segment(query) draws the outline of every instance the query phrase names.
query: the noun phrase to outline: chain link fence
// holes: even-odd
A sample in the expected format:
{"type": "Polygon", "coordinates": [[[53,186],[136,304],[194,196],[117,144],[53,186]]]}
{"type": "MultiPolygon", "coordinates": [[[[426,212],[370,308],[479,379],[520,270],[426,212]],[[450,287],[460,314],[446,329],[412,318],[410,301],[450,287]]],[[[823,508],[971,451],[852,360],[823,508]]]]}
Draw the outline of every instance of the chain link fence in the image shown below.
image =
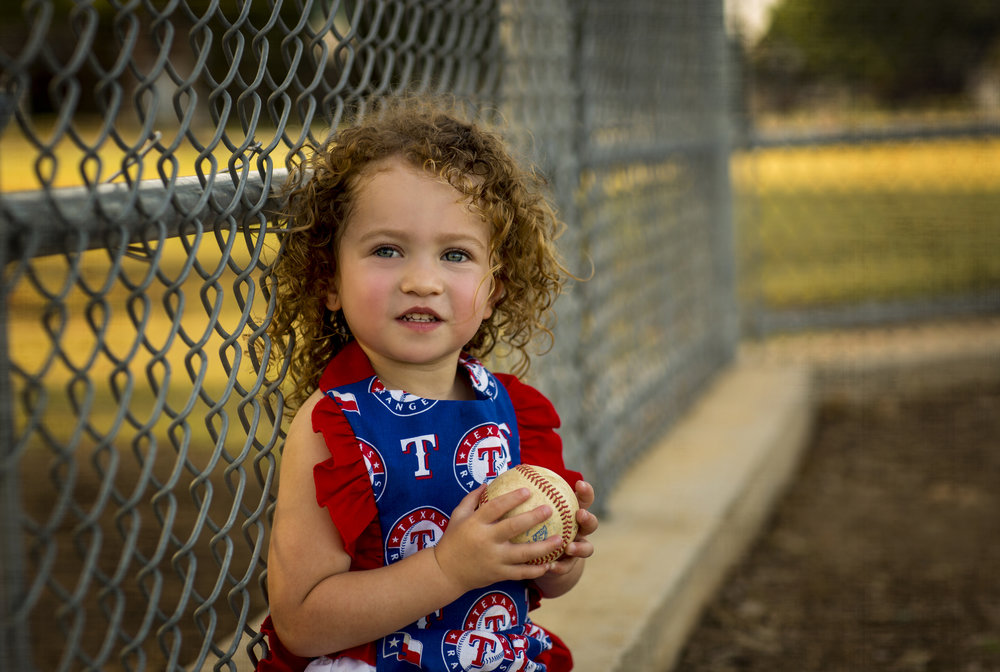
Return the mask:
{"type": "Polygon", "coordinates": [[[629,463],[652,443],[734,351],[739,336],[729,178],[727,50],[720,3],[697,0],[366,0],[201,0],[84,2],[29,0],[0,7],[0,252],[3,270],[0,394],[2,593],[1,668],[15,670],[236,669],[236,659],[261,657],[265,647],[256,629],[266,606],[266,548],[282,437],[280,387],[262,377],[255,352],[272,310],[267,271],[277,252],[268,217],[272,192],[309,145],[325,139],[350,105],[403,90],[452,93],[488,120],[503,119],[509,136],[546,174],[568,229],[562,253],[580,276],[594,274],[560,299],[556,344],[533,368],[531,381],[552,397],[563,417],[567,459],[606,492],[629,463]]]}

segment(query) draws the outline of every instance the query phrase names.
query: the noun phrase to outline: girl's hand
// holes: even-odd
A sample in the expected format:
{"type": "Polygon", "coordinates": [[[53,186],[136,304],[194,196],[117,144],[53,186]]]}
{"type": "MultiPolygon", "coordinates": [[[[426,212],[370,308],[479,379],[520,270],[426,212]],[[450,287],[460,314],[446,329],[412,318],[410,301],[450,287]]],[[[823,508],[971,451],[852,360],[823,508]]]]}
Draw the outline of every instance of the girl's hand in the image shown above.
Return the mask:
{"type": "Polygon", "coordinates": [[[439,567],[464,592],[500,581],[534,579],[544,574],[550,568],[545,565],[530,565],[528,561],[551,552],[560,546],[561,540],[557,537],[538,542],[514,543],[510,539],[546,519],[551,513],[550,506],[541,506],[531,511],[503,520],[502,516],[527,500],[531,493],[524,487],[478,505],[484,485],[464,498],[452,513],[447,529],[440,542],[433,548],[439,567]]]}

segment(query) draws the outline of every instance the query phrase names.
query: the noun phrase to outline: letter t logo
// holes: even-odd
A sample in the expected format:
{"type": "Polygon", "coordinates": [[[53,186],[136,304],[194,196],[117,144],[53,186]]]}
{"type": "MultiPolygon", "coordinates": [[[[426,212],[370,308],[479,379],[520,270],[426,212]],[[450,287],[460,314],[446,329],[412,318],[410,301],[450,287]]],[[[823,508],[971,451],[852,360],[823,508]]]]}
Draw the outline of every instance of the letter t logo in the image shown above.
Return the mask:
{"type": "Polygon", "coordinates": [[[469,642],[476,652],[473,661],[473,665],[479,668],[483,667],[486,661],[486,655],[493,652],[497,648],[497,643],[491,638],[476,634],[470,634],[469,638],[469,642]]]}
{"type": "Polygon", "coordinates": [[[416,479],[424,479],[432,477],[432,473],[429,468],[428,459],[428,445],[432,450],[437,450],[438,448],[436,435],[425,435],[404,439],[400,441],[403,454],[409,454],[413,453],[417,456],[418,467],[414,473],[416,479]]]}

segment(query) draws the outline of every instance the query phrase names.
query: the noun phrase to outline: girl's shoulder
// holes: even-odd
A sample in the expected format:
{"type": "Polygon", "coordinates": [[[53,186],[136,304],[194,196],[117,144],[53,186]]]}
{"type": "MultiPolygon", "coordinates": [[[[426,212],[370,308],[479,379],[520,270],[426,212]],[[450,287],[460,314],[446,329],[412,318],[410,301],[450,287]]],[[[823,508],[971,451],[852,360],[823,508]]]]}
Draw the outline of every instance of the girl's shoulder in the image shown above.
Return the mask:
{"type": "Polygon", "coordinates": [[[320,390],[316,390],[306,398],[306,400],[293,412],[288,429],[288,433],[295,433],[305,431],[312,432],[312,419],[314,410],[325,396],[320,390]]]}
{"type": "Polygon", "coordinates": [[[313,417],[316,408],[323,400],[325,396],[321,390],[317,389],[307,397],[305,401],[295,411],[291,419],[288,430],[290,432],[304,431],[314,432],[313,417]]]}

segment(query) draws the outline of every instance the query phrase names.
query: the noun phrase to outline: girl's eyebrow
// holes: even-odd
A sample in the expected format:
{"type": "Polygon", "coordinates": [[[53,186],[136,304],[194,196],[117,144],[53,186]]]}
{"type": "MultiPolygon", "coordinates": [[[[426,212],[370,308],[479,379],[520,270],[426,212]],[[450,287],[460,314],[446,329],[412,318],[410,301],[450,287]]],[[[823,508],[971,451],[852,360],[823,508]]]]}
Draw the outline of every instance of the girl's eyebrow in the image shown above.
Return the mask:
{"type": "MultiPolygon", "coordinates": [[[[462,231],[448,232],[438,237],[438,243],[442,245],[456,245],[469,247],[488,248],[488,243],[484,243],[478,236],[462,231]]],[[[389,227],[382,227],[369,230],[362,234],[357,240],[362,244],[382,239],[397,240],[407,238],[409,233],[406,229],[389,227]]]]}
{"type": "Polygon", "coordinates": [[[466,247],[488,248],[488,240],[485,244],[478,236],[462,232],[458,232],[441,237],[441,241],[450,245],[460,245],[466,247]]]}

